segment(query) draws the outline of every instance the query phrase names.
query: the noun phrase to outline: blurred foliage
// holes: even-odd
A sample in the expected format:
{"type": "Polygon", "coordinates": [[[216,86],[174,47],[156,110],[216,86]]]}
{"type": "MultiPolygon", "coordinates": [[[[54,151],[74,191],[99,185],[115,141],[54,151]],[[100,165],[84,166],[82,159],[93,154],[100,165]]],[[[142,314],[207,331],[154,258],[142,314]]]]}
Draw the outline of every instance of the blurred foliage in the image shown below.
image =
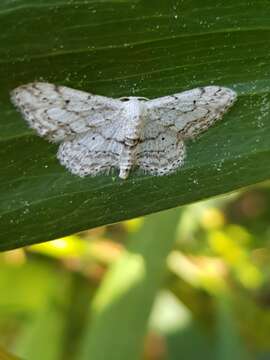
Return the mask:
{"type": "MultiPolygon", "coordinates": [[[[46,243],[2,253],[0,259],[0,344],[20,358],[29,360],[94,359],[142,359],[141,351],[145,360],[203,359],[224,360],[261,360],[270,358],[270,272],[269,268],[270,252],[270,185],[266,183],[259,186],[240,192],[154,215],[92,230],[46,243]],[[164,273],[165,259],[167,271],[164,273]]],[[[5,356],[0,353],[0,360],[13,359],[5,356]]]]}

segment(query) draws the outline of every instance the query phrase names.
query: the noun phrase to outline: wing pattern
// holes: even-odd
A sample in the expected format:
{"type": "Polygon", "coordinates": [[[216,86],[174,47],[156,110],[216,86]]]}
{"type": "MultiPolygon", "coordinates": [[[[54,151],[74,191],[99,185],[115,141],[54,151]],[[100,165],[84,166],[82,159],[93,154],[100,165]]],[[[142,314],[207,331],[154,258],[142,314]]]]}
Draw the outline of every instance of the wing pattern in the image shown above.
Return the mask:
{"type": "Polygon", "coordinates": [[[205,86],[207,87],[197,88],[173,95],[155,99],[147,102],[148,116],[149,122],[160,122],[165,126],[170,128],[179,133],[182,138],[193,138],[210,127],[213,123],[222,118],[223,114],[232,106],[236,99],[236,94],[232,89],[216,86],[205,86]]]}
{"type": "Polygon", "coordinates": [[[35,129],[40,136],[45,137],[52,142],[60,142],[64,140],[68,137],[74,138],[77,134],[83,133],[91,129],[103,127],[106,122],[114,122],[121,117],[121,102],[118,100],[96,95],[62,86],[57,86],[53,84],[36,82],[21,86],[12,91],[11,96],[12,101],[21,112],[31,128],[35,129]]]}

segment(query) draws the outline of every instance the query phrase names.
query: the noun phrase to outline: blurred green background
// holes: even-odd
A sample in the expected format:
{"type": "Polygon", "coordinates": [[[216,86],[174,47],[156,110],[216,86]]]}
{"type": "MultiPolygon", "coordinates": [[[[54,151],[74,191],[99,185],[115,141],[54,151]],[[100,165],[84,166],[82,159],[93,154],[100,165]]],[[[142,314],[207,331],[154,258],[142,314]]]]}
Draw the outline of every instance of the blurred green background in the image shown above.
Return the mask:
{"type": "Polygon", "coordinates": [[[246,190],[157,214],[91,230],[50,242],[2,253],[0,259],[0,342],[4,348],[24,359],[58,359],[133,359],[140,358],[145,360],[208,359],[222,360],[229,359],[270,359],[270,288],[269,284],[270,236],[270,183],[265,183],[246,190]],[[167,251],[166,259],[160,256],[167,251]]]}

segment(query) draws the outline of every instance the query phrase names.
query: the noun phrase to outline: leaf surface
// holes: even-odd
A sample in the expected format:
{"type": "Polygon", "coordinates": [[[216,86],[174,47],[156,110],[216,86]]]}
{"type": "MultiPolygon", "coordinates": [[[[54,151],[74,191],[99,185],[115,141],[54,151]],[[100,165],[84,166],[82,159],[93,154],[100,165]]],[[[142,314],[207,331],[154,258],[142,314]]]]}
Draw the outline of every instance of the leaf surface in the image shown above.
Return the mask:
{"type": "Polygon", "coordinates": [[[51,239],[86,229],[170,208],[237,189],[270,178],[270,119],[269,115],[270,63],[270,3],[266,1],[233,1],[219,2],[212,0],[169,1],[157,0],[134,1],[130,0],[92,1],[2,0],[0,6],[0,151],[1,166],[0,189],[0,249],[5,250],[51,239]],[[17,86],[36,80],[41,80],[64,85],[102,95],[115,97],[137,95],[153,98],[204,85],[216,84],[233,88],[238,94],[238,101],[224,119],[210,129],[195,142],[188,142],[186,164],[174,175],[163,177],[150,177],[135,170],[126,182],[119,179],[116,172],[110,176],[89,177],[82,179],[72,175],[58,163],[56,156],[57,146],[37,137],[10,103],[9,92],[17,86]]]}

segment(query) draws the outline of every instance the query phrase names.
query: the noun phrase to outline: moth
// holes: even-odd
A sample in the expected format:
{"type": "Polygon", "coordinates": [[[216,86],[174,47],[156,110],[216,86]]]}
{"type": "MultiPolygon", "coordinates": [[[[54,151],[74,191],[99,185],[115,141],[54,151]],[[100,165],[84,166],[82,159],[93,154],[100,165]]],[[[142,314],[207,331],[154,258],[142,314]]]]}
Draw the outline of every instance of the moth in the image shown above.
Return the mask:
{"type": "Polygon", "coordinates": [[[185,144],[186,139],[195,138],[222,117],[225,112],[236,102],[237,94],[231,89],[218,86],[209,86],[197,88],[179,93],[150,100],[143,97],[122,97],[117,99],[96,95],[62,86],[40,82],[35,82],[17,87],[11,93],[11,99],[29,125],[41,136],[52,142],[60,144],[57,155],[60,163],[73,173],[82,177],[88,175],[93,176],[103,173],[108,173],[111,168],[119,168],[119,177],[124,179],[128,177],[132,168],[138,167],[148,174],[160,176],[175,172],[179,167],[183,165],[186,153],[185,144]]]}

